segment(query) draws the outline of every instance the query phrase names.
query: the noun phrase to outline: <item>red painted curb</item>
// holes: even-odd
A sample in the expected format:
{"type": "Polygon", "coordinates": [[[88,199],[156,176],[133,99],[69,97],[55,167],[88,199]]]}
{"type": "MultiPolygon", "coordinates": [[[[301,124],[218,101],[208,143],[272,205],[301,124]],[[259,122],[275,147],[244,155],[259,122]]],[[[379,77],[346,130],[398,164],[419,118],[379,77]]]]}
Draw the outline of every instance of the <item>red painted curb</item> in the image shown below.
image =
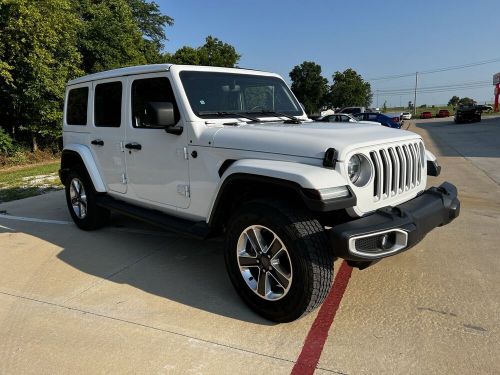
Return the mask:
{"type": "Polygon", "coordinates": [[[321,307],[317,316],[310,329],[305,341],[301,352],[290,374],[294,375],[313,374],[319,361],[325,343],[328,336],[329,330],[332,324],[346,288],[352,272],[352,268],[344,261],[343,261],[334,281],[332,289],[321,307]]]}

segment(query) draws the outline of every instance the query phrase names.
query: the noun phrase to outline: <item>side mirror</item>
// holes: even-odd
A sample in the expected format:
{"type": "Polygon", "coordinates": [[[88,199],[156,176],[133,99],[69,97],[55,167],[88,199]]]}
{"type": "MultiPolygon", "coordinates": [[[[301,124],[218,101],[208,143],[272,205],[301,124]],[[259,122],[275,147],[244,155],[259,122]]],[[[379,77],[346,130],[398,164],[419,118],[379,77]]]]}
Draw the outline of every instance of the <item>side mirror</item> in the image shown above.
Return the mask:
{"type": "Polygon", "coordinates": [[[171,134],[180,135],[183,131],[183,127],[175,126],[176,123],[173,103],[169,102],[148,102],[148,106],[151,110],[150,115],[151,122],[155,124],[159,127],[164,127],[166,132],[171,134]]]}
{"type": "Polygon", "coordinates": [[[169,102],[148,102],[148,106],[150,110],[148,113],[150,121],[154,124],[159,127],[166,127],[175,125],[175,120],[173,103],[169,102]]]}

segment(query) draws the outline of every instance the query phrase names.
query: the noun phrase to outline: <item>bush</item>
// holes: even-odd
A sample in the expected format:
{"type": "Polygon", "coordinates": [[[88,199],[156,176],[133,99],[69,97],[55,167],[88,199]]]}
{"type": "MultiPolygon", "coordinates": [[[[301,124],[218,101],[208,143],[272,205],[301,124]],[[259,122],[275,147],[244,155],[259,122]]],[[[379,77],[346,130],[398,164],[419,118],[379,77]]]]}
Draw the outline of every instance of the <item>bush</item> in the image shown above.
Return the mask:
{"type": "Polygon", "coordinates": [[[0,130],[0,153],[6,155],[11,153],[14,149],[13,141],[9,134],[5,132],[1,127],[0,130]]]}

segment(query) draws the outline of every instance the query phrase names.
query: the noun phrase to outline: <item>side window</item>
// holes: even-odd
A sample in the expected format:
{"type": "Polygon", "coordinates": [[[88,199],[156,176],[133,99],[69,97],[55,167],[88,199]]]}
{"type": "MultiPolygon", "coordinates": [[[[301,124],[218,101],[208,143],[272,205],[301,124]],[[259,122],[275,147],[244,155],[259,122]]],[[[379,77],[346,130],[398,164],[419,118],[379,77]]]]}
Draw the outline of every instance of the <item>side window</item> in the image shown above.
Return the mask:
{"type": "Polygon", "coordinates": [[[341,122],[349,122],[350,118],[349,116],[341,116],[341,122]]]}
{"type": "Polygon", "coordinates": [[[371,114],[368,116],[368,120],[373,121],[377,120],[377,114],[371,114]]]}
{"type": "Polygon", "coordinates": [[[165,77],[157,77],[159,78],[135,79],[132,84],[131,95],[132,122],[134,127],[139,128],[158,128],[158,125],[154,115],[152,117],[152,104],[164,102],[168,102],[173,104],[174,112],[174,117],[176,124],[180,118],[179,112],[171,85],[169,79],[165,77]]]}
{"type": "Polygon", "coordinates": [[[108,83],[103,83],[96,85],[95,89],[94,110],[94,118],[95,126],[100,127],[120,127],[121,123],[121,113],[122,91],[122,82],[110,82],[108,83]]]}
{"type": "Polygon", "coordinates": [[[87,117],[88,95],[89,90],[88,87],[82,87],[69,90],[67,101],[66,118],[66,123],[69,125],[81,125],[85,126],[87,123],[87,117]]]}

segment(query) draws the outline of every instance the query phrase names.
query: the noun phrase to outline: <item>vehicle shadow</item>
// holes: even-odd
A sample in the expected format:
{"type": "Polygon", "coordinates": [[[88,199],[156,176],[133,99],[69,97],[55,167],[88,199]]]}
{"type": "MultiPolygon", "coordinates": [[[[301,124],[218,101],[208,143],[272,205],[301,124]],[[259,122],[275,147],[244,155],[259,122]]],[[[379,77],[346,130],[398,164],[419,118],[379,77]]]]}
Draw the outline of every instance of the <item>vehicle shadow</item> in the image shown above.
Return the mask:
{"type": "Polygon", "coordinates": [[[471,123],[455,124],[453,118],[449,118],[437,121],[415,120],[414,126],[427,132],[436,147],[438,154],[444,156],[481,157],[496,158],[500,157],[500,118],[495,117],[489,118],[483,118],[481,122],[471,123]]]}
{"type": "MultiPolygon", "coordinates": [[[[111,225],[97,231],[88,232],[82,231],[72,224],[51,226],[47,231],[47,225],[31,225],[25,223],[20,226],[14,221],[0,224],[0,233],[5,232],[10,233],[21,232],[46,241],[62,249],[57,255],[58,259],[80,271],[115,283],[126,284],[150,294],[165,298],[165,314],[168,314],[169,300],[212,313],[238,320],[260,325],[276,325],[261,317],[248,308],[236,293],[226,273],[223,251],[223,243],[221,239],[205,241],[179,236],[118,215],[113,215],[111,225]]],[[[100,291],[89,289],[85,294],[100,291]]],[[[103,305],[115,303],[111,301],[104,301],[103,305]]],[[[43,217],[44,213],[39,211],[38,216],[43,217]]],[[[78,298],[86,296],[77,293],[78,298]]]]}

